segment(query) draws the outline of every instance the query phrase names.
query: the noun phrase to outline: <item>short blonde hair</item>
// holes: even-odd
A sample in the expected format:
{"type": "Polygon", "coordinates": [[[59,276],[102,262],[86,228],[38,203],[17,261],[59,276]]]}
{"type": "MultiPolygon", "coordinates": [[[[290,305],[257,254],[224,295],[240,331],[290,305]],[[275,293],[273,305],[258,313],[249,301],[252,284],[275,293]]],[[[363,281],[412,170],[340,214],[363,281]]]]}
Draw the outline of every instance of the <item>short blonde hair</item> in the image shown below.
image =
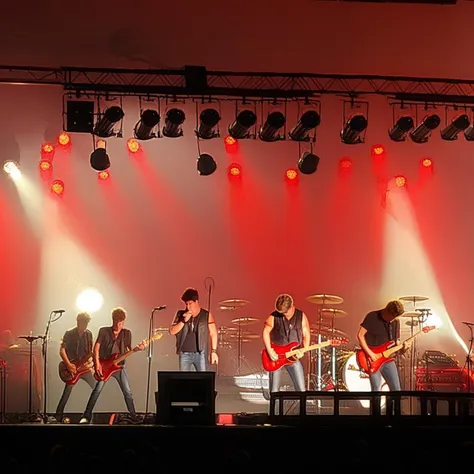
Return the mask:
{"type": "Polygon", "coordinates": [[[126,318],[126,312],[123,308],[119,307],[118,307],[112,310],[112,318],[114,322],[120,322],[125,320],[126,318]]]}
{"type": "Polygon", "coordinates": [[[394,301],[390,301],[386,306],[386,309],[392,316],[397,317],[401,315],[405,312],[404,307],[402,302],[398,300],[392,300],[394,301]]]}
{"type": "Polygon", "coordinates": [[[277,297],[277,298],[275,302],[275,308],[278,312],[283,313],[287,312],[293,305],[294,302],[292,297],[288,294],[282,294],[277,297]]]}
{"type": "Polygon", "coordinates": [[[78,322],[82,321],[81,322],[89,323],[91,320],[91,316],[86,312],[81,312],[77,314],[76,321],[78,322]]]}

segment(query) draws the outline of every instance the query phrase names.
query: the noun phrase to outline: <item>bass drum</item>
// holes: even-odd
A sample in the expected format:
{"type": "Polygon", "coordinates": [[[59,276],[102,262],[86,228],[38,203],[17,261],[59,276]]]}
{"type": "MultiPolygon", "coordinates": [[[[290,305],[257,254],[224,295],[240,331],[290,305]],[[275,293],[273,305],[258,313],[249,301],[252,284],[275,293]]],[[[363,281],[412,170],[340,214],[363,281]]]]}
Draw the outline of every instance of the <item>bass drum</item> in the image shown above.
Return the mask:
{"type": "MultiPolygon", "coordinates": [[[[371,387],[369,377],[368,375],[360,369],[357,363],[355,352],[349,352],[342,354],[338,359],[339,375],[339,380],[342,382],[345,389],[350,392],[371,392],[371,387]]],[[[370,404],[370,400],[360,400],[361,407],[369,408],[370,404]]],[[[388,386],[382,376],[383,383],[381,391],[390,391],[388,386]]],[[[386,400],[384,396],[381,401],[381,407],[385,407],[386,400]]]]}

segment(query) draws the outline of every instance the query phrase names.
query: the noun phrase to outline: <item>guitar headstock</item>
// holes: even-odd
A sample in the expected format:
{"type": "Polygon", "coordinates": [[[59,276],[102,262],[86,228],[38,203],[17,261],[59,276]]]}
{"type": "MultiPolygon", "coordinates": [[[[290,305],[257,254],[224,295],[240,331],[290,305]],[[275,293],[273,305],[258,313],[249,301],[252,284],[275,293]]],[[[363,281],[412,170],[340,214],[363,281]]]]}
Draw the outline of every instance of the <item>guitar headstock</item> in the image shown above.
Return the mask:
{"type": "Polygon", "coordinates": [[[422,329],[423,332],[426,333],[427,333],[437,328],[435,327],[437,326],[431,325],[433,326],[427,326],[422,329]]]}

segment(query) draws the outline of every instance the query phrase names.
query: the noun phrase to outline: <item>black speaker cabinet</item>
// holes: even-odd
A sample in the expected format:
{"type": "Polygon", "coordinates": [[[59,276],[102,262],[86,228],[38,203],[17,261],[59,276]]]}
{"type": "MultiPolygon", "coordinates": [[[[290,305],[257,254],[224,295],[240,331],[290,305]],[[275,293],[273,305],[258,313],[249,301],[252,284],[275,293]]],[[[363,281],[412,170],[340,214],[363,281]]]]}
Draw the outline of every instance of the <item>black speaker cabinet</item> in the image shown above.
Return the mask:
{"type": "Polygon", "coordinates": [[[189,425],[211,426],[216,424],[215,407],[215,372],[200,372],[158,371],[158,392],[155,393],[156,398],[157,410],[156,423],[162,425],[189,425]]]}

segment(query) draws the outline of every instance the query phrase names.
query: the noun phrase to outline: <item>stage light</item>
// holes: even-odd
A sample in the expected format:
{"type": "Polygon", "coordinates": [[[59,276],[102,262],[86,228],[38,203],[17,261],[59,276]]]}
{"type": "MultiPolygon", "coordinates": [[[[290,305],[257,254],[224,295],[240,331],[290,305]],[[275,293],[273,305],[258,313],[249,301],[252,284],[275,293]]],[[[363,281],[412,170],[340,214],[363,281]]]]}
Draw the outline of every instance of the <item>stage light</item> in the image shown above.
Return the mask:
{"type": "Polygon", "coordinates": [[[127,145],[128,149],[131,153],[135,153],[139,151],[141,147],[140,143],[135,139],[132,138],[127,141],[127,145]]]}
{"type": "Polygon", "coordinates": [[[229,165],[229,175],[233,177],[237,177],[241,175],[241,166],[238,164],[234,164],[236,163],[229,165]]]}
{"type": "Polygon", "coordinates": [[[93,132],[94,135],[99,137],[106,138],[110,137],[114,135],[114,127],[119,121],[123,119],[124,113],[120,106],[113,106],[105,110],[105,111],[95,125],[93,132]]]}
{"type": "Polygon", "coordinates": [[[385,151],[383,145],[378,144],[372,146],[372,155],[377,156],[383,155],[383,154],[385,151]]]}
{"type": "Polygon", "coordinates": [[[469,117],[465,114],[461,114],[452,120],[451,124],[444,128],[441,132],[441,138],[444,140],[451,141],[456,140],[459,133],[463,131],[469,127],[470,123],[469,117]]]}
{"type": "Polygon", "coordinates": [[[96,148],[99,148],[106,149],[106,141],[104,140],[98,140],[96,143],[96,148]]]}
{"type": "Polygon", "coordinates": [[[306,174],[312,174],[316,171],[319,164],[320,158],[312,153],[304,152],[298,162],[298,168],[301,173],[306,174]]]}
{"type": "Polygon", "coordinates": [[[226,146],[232,146],[236,145],[237,142],[238,141],[231,136],[229,135],[225,137],[224,142],[226,146]]]}
{"type": "Polygon", "coordinates": [[[259,134],[259,138],[263,141],[268,142],[272,142],[280,139],[280,136],[278,134],[279,130],[283,127],[286,121],[285,116],[280,112],[276,111],[269,114],[266,121],[260,130],[259,134]]]}
{"type": "Polygon", "coordinates": [[[62,195],[64,191],[64,182],[61,180],[54,180],[51,185],[51,191],[54,193],[58,195],[62,195]]]}
{"type": "Polygon", "coordinates": [[[21,172],[17,163],[13,161],[10,160],[5,162],[3,166],[3,170],[11,179],[15,181],[21,177],[21,172]]]}
{"type": "Polygon", "coordinates": [[[200,117],[200,123],[198,129],[196,130],[196,134],[199,138],[204,139],[210,139],[218,137],[219,133],[216,127],[221,119],[221,118],[217,110],[213,109],[206,109],[201,112],[200,117]]]}
{"type": "Polygon", "coordinates": [[[47,154],[54,153],[54,145],[48,142],[44,142],[42,146],[42,152],[47,154]]]}
{"type": "Polygon", "coordinates": [[[412,141],[416,143],[423,143],[427,142],[431,134],[431,132],[439,126],[441,121],[440,117],[436,114],[426,115],[423,120],[409,135],[412,141]]]}
{"type": "Polygon", "coordinates": [[[423,158],[421,161],[421,165],[426,168],[428,168],[432,166],[433,164],[432,160],[429,158],[423,158]]]}
{"type": "Polygon", "coordinates": [[[309,110],[302,114],[295,127],[289,132],[289,136],[292,140],[297,141],[309,141],[309,132],[315,128],[320,125],[320,116],[317,111],[309,110]]]}
{"type": "Polygon", "coordinates": [[[399,175],[395,177],[395,183],[397,187],[402,187],[406,185],[406,178],[403,176],[399,175]]]}
{"type": "Polygon", "coordinates": [[[171,138],[177,138],[183,135],[182,125],[185,120],[185,113],[180,109],[174,108],[169,110],[166,114],[165,119],[165,124],[163,128],[163,136],[171,138]]]}
{"type": "Polygon", "coordinates": [[[82,291],[76,298],[76,306],[79,311],[84,311],[89,313],[93,313],[101,309],[103,305],[104,301],[102,294],[94,288],[87,288],[82,291]]]}
{"type": "Polygon", "coordinates": [[[256,114],[252,111],[247,109],[240,112],[237,116],[235,120],[230,126],[228,130],[231,137],[235,139],[242,139],[249,138],[250,134],[249,129],[255,125],[257,119],[256,114]]]}
{"type": "Polygon", "coordinates": [[[361,115],[353,115],[347,122],[344,128],[340,134],[342,142],[346,144],[357,144],[362,143],[362,139],[360,138],[360,134],[367,128],[368,122],[365,116],[361,115]]]}
{"type": "Polygon", "coordinates": [[[50,161],[46,160],[41,160],[39,163],[39,167],[41,171],[48,171],[52,169],[52,164],[50,161]]]}
{"type": "Polygon", "coordinates": [[[102,172],[98,172],[98,179],[101,180],[106,180],[110,177],[110,173],[107,171],[100,171],[102,172]]]}
{"type": "Polygon", "coordinates": [[[59,145],[66,147],[69,145],[70,145],[71,141],[69,134],[65,132],[61,132],[63,133],[60,133],[57,140],[59,145]]]}
{"type": "Polygon", "coordinates": [[[134,131],[134,135],[137,139],[142,140],[148,140],[156,137],[156,133],[153,133],[153,129],[158,125],[160,121],[160,115],[156,110],[150,109],[142,111],[140,119],[135,126],[134,131]]]}
{"type": "Polygon", "coordinates": [[[294,169],[288,169],[286,172],[286,178],[291,181],[296,179],[298,175],[297,171],[294,169]]]}
{"type": "Polygon", "coordinates": [[[352,161],[348,158],[342,158],[340,161],[340,168],[344,169],[348,169],[351,168],[352,164],[352,161]]]}
{"type": "Polygon", "coordinates": [[[110,160],[105,148],[98,148],[92,152],[90,158],[90,163],[92,168],[97,171],[103,171],[107,170],[110,166],[110,160]]]}
{"type": "Polygon", "coordinates": [[[474,141],[474,126],[472,125],[470,125],[464,132],[465,139],[468,141],[474,141]]]}
{"type": "Polygon", "coordinates": [[[401,116],[397,121],[393,127],[389,132],[389,137],[394,141],[398,142],[405,141],[408,133],[414,127],[414,123],[412,117],[408,116],[401,116]]]}
{"type": "Polygon", "coordinates": [[[197,169],[200,175],[205,176],[212,175],[216,170],[217,166],[212,156],[206,153],[204,153],[199,155],[197,162],[197,169]]]}

